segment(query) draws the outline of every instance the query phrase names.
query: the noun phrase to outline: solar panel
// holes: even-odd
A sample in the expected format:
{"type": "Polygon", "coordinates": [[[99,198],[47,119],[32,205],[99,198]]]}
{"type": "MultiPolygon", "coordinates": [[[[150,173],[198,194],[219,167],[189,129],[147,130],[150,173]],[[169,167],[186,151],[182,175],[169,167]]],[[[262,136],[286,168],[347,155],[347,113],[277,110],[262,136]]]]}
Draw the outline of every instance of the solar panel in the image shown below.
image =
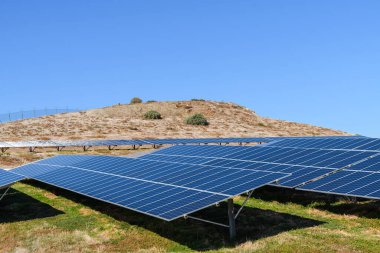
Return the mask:
{"type": "Polygon", "coordinates": [[[177,164],[144,160],[132,158],[101,156],[58,156],[46,159],[16,168],[12,171],[49,184],[130,209],[169,221],[183,216],[216,203],[252,190],[275,181],[289,175],[285,173],[228,168],[221,169],[208,166],[177,164]]]}
{"type": "Polygon", "coordinates": [[[24,179],[24,176],[19,175],[2,169],[0,169],[0,188],[2,188],[10,185],[23,179],[24,179]]]}
{"type": "Polygon", "coordinates": [[[144,159],[177,163],[194,164],[200,164],[204,166],[240,168],[278,172],[292,173],[292,175],[279,181],[276,185],[280,186],[293,188],[309,181],[370,157],[377,153],[373,152],[359,151],[329,150],[290,148],[259,146],[249,147],[231,146],[175,146],[166,148],[144,156],[139,159],[144,159]]]}
{"type": "Polygon", "coordinates": [[[349,170],[343,170],[329,176],[310,183],[298,188],[304,190],[324,193],[337,194],[351,196],[380,199],[380,173],[378,172],[355,171],[349,170]]]}
{"type": "Polygon", "coordinates": [[[315,138],[311,139],[310,138],[288,139],[284,139],[276,141],[266,144],[266,146],[281,147],[291,147],[306,148],[323,149],[346,150],[359,150],[380,151],[380,139],[364,137],[360,138],[326,138],[319,139],[315,138]]]}
{"type": "Polygon", "coordinates": [[[342,194],[343,195],[363,197],[380,199],[380,152],[374,156],[364,161],[355,164],[343,170],[337,172],[329,176],[307,184],[298,188],[303,190],[314,191],[326,193],[342,194]]]}

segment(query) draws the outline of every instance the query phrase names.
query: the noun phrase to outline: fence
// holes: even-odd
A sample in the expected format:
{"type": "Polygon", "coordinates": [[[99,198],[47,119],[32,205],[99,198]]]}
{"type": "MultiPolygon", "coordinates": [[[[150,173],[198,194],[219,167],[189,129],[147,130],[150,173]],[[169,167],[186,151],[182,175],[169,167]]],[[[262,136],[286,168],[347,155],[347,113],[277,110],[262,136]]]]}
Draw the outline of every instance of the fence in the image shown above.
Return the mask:
{"type": "Polygon", "coordinates": [[[13,121],[39,117],[57,114],[64,113],[73,112],[77,112],[81,110],[77,109],[70,109],[66,108],[68,109],[47,109],[35,110],[21,111],[17,112],[0,114],[0,123],[4,123],[13,121]]]}

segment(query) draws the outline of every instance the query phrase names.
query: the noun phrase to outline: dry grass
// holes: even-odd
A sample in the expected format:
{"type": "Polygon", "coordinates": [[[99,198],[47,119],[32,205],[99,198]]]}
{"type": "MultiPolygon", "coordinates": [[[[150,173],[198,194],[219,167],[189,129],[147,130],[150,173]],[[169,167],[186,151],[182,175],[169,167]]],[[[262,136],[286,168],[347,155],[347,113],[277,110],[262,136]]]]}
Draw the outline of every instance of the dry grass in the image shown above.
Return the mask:
{"type": "Polygon", "coordinates": [[[203,137],[233,137],[266,136],[341,135],[348,133],[309,125],[261,117],[253,111],[238,105],[231,103],[204,101],[182,101],[180,102],[159,102],[139,104],[118,105],[76,113],[69,113],[24,120],[0,125],[0,140],[11,140],[86,139],[98,139],[115,138],[119,139],[158,138],[203,137]],[[195,113],[204,114],[210,124],[209,126],[189,126],[184,123],[184,119],[195,113]],[[163,120],[147,120],[143,118],[144,113],[150,110],[158,111],[162,116],[163,120]]]}

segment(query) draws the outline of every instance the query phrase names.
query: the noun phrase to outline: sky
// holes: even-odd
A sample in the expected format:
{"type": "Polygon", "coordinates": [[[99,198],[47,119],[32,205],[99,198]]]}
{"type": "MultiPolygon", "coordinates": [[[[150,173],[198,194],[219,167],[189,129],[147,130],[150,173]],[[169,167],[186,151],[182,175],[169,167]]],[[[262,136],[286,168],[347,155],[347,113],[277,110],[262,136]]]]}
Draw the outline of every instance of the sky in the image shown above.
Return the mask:
{"type": "Polygon", "coordinates": [[[305,1],[301,0],[198,0],[185,1],[175,0],[144,0],[132,1],[124,0],[58,1],[0,0],[0,113],[4,113],[41,108],[96,108],[119,103],[127,103],[136,96],[146,100],[170,101],[197,98],[238,103],[251,109],[263,116],[317,125],[373,137],[380,137],[380,1],[334,0],[305,1]]]}

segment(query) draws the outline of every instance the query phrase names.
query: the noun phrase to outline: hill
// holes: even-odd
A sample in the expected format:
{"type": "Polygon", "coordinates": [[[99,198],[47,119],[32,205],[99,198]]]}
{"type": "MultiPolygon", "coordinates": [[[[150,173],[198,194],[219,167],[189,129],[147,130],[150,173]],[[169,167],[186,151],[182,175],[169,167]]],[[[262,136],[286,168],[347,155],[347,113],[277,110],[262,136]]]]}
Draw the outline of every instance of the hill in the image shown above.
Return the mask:
{"type": "Polygon", "coordinates": [[[262,117],[249,109],[233,103],[206,101],[181,101],[177,102],[157,102],[137,104],[121,104],[103,108],[73,113],[67,113],[0,124],[0,140],[10,141],[25,140],[72,139],[112,139],[163,138],[219,137],[240,137],[263,136],[298,136],[321,135],[347,135],[347,133],[321,127],[262,117]],[[185,118],[196,113],[203,113],[211,124],[208,126],[191,126],[184,123],[185,118]],[[161,113],[163,120],[145,120],[142,115],[149,110],[155,110],[161,113]]]}

